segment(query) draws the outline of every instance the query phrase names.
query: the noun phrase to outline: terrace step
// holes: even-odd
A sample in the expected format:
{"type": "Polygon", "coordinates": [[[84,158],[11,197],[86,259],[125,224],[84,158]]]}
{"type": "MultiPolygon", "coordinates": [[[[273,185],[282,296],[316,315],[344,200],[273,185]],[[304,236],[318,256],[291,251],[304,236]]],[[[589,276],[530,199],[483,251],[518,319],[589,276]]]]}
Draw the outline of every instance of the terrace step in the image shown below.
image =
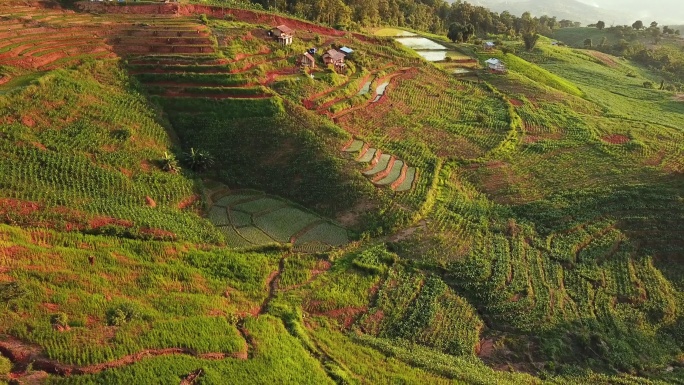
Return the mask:
{"type": "Polygon", "coordinates": [[[386,169],[390,162],[393,158],[391,155],[387,154],[382,154],[380,157],[378,162],[372,167],[363,172],[363,174],[367,176],[371,176],[376,174],[386,169]]]}
{"type": "Polygon", "coordinates": [[[364,145],[364,142],[360,140],[355,140],[343,149],[344,152],[356,152],[361,150],[364,145]]]}
{"type": "Polygon", "coordinates": [[[356,159],[357,162],[362,163],[367,163],[374,159],[375,155],[378,150],[374,148],[369,148],[364,154],[356,159]]]}
{"type": "Polygon", "coordinates": [[[359,152],[357,159],[365,155],[367,151],[368,151],[370,146],[368,143],[364,143],[364,144],[359,152]]]}
{"type": "Polygon", "coordinates": [[[381,150],[377,149],[379,150],[376,150],[374,157],[370,160],[369,167],[373,167],[379,162],[382,155],[383,154],[381,150]]]}
{"type": "Polygon", "coordinates": [[[413,167],[409,167],[406,172],[405,178],[402,183],[395,187],[393,187],[394,191],[398,192],[402,192],[411,190],[413,186],[417,174],[417,170],[413,167]]]}
{"type": "Polygon", "coordinates": [[[372,182],[375,184],[389,175],[394,167],[394,166],[397,161],[397,159],[392,155],[389,160],[385,168],[379,172],[373,175],[372,182]]]}
{"type": "Polygon", "coordinates": [[[358,139],[351,138],[340,150],[345,153],[351,153],[358,152],[358,155],[354,158],[356,162],[367,164],[366,169],[361,173],[368,177],[375,186],[380,187],[388,186],[395,191],[407,191],[412,189],[417,172],[416,168],[408,166],[405,161],[398,159],[393,155],[389,154],[385,154],[379,149],[370,147],[370,144],[358,139]]]}
{"type": "Polygon", "coordinates": [[[403,183],[406,178],[406,176],[409,166],[404,162],[402,167],[401,168],[399,176],[395,181],[390,184],[390,188],[395,191],[397,187],[403,183]]]}
{"type": "Polygon", "coordinates": [[[403,168],[404,170],[405,163],[400,160],[396,160],[393,164],[391,170],[381,179],[377,179],[379,176],[375,179],[377,180],[373,182],[377,185],[383,186],[390,185],[395,182],[400,178],[403,168]]]}

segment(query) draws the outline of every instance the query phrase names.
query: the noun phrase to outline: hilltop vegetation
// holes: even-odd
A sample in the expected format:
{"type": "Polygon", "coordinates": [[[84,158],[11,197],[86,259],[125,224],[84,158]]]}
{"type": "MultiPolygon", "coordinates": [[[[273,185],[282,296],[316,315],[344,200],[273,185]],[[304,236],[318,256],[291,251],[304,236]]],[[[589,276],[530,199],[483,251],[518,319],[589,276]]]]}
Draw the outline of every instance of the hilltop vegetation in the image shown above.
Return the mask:
{"type": "MultiPolygon", "coordinates": [[[[479,44],[445,42],[444,37],[426,35],[459,51],[456,57],[434,66],[391,38],[344,31],[280,15],[245,9],[182,4],[103,4],[91,2],[76,5],[89,12],[0,4],[0,261],[0,381],[72,384],[382,383],[679,384],[684,374],[684,269],[680,268],[684,247],[684,105],[675,90],[655,87],[666,70],[669,84],[676,85],[677,71],[650,67],[604,52],[557,45],[542,37],[528,50],[514,37],[527,27],[548,28],[552,19],[489,20],[511,39],[485,53],[479,44]],[[321,53],[344,46],[354,48],[344,67],[324,64],[321,53]],[[282,45],[267,32],[280,23],[295,28],[294,44],[282,45]],[[505,74],[477,68],[494,56],[508,66],[505,74]],[[305,68],[299,61],[313,47],[316,68],[305,68]],[[464,77],[451,74],[459,65],[469,68],[464,77]]],[[[389,24],[445,32],[446,22],[471,23],[461,13],[487,14],[464,3],[425,5],[390,3],[413,18],[396,17],[389,24]]],[[[354,28],[382,23],[380,4],[339,4],[322,14],[295,2],[289,11],[331,24],[356,20],[354,28]]]]}

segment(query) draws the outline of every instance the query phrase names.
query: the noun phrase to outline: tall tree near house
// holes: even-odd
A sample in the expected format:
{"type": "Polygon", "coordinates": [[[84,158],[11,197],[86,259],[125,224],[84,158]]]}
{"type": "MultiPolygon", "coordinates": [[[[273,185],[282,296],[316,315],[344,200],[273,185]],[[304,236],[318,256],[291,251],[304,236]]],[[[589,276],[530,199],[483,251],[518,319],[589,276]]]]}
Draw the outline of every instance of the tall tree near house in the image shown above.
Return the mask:
{"type": "Polygon", "coordinates": [[[660,42],[661,38],[661,32],[659,28],[657,27],[652,27],[651,30],[651,34],[654,40],[654,44],[656,44],[656,45],[660,42]]]}
{"type": "Polygon", "coordinates": [[[465,25],[455,22],[450,25],[448,30],[447,37],[453,42],[466,42],[469,38],[475,34],[475,29],[473,24],[469,23],[465,25]]]}
{"type": "Polygon", "coordinates": [[[452,42],[456,42],[461,41],[463,37],[462,34],[464,27],[461,23],[455,22],[450,24],[448,31],[447,36],[452,42]]]}
{"type": "Polygon", "coordinates": [[[525,46],[528,51],[531,51],[535,47],[537,42],[539,38],[539,35],[535,32],[527,32],[522,35],[525,46]]]}

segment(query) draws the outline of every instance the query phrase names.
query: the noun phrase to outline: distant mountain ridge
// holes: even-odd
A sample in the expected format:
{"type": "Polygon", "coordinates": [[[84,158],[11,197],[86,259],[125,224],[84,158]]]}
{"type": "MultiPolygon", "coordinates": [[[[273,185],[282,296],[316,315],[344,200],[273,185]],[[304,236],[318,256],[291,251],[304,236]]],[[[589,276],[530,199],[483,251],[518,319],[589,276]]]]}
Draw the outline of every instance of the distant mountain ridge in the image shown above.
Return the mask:
{"type": "Polygon", "coordinates": [[[519,16],[523,13],[528,11],[534,16],[540,16],[545,15],[552,16],[556,16],[558,20],[567,19],[580,22],[584,25],[596,23],[598,20],[602,20],[609,26],[613,24],[631,24],[636,17],[622,11],[618,11],[595,7],[575,0],[556,1],[540,0],[523,0],[519,1],[513,0],[504,1],[498,0],[474,0],[473,4],[487,7],[496,12],[508,11],[513,14],[519,16]]]}

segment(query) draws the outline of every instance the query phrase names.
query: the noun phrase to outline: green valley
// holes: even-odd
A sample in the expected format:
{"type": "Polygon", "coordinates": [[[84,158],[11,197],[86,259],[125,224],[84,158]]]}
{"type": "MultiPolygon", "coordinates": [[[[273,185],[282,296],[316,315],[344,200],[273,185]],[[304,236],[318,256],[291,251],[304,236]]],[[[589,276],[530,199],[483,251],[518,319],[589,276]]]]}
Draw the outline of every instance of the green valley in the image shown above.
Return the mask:
{"type": "Polygon", "coordinates": [[[490,32],[483,25],[469,38],[467,25],[446,27],[467,13],[459,1],[434,14],[412,2],[388,5],[382,15],[361,14],[362,5],[294,2],[279,9],[252,2],[43,2],[3,0],[0,9],[0,384],[684,384],[684,81],[679,37],[620,56],[611,49],[590,49],[577,42],[614,33],[590,28],[557,28],[552,39],[535,34],[533,47],[524,47],[525,30],[490,32]],[[406,38],[426,39],[429,50],[446,52],[432,62],[399,41],[406,38]],[[414,18],[398,21],[405,4],[415,5],[414,18]]]}

